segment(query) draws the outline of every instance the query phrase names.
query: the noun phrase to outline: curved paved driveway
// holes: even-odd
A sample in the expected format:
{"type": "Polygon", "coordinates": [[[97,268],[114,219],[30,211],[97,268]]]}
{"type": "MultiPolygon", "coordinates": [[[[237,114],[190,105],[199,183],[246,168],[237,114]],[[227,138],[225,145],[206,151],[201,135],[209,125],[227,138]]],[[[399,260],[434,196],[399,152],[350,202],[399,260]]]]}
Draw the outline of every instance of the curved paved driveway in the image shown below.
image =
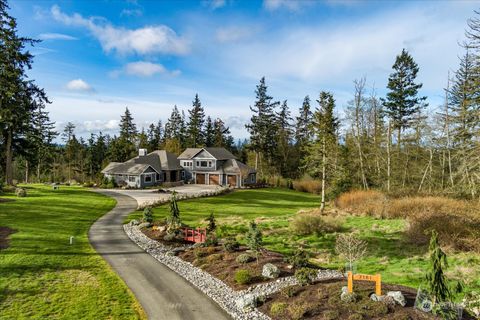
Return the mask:
{"type": "Polygon", "coordinates": [[[93,224],[89,232],[89,238],[90,242],[97,252],[106,260],[125,282],[135,295],[147,314],[149,319],[163,319],[167,320],[182,319],[196,320],[213,319],[218,320],[231,319],[217,304],[181,277],[156,260],[130,240],[124,231],[122,225],[124,217],[137,208],[137,202],[130,197],[110,191],[98,191],[116,199],[117,203],[116,207],[93,224]]]}

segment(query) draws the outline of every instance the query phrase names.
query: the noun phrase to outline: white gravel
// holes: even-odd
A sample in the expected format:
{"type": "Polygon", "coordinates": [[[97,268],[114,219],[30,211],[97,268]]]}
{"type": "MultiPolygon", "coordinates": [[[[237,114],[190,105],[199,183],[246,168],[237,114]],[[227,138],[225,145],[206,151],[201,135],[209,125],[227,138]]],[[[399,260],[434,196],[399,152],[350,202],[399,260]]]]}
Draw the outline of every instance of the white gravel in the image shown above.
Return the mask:
{"type": "MultiPolygon", "coordinates": [[[[209,274],[176,256],[171,253],[176,247],[167,246],[149,238],[142,233],[138,227],[131,224],[125,224],[124,229],[130,239],[152,256],[191,283],[213,300],[230,315],[235,319],[242,320],[249,320],[254,319],[265,320],[270,318],[256,309],[243,310],[237,305],[237,301],[243,297],[252,295],[257,298],[267,296],[276,292],[288,286],[298,284],[294,276],[288,277],[280,278],[267,283],[260,284],[241,291],[235,291],[223,282],[209,274]]],[[[328,270],[320,270],[316,279],[324,279],[343,278],[342,274],[336,271],[328,270]]],[[[189,247],[185,245],[183,248],[189,247]]]]}

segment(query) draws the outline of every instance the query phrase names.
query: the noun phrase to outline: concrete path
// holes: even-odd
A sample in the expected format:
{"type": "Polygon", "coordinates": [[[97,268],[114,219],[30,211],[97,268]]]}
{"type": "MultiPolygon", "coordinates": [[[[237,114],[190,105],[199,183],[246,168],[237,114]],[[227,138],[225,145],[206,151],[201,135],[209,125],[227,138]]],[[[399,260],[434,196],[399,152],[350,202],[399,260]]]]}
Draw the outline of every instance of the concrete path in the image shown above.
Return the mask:
{"type": "MultiPolygon", "coordinates": [[[[154,189],[106,189],[109,191],[129,196],[137,200],[139,206],[147,205],[160,200],[167,200],[171,198],[171,194],[165,193],[160,193],[154,189]]],[[[177,192],[183,194],[187,194],[194,195],[205,192],[213,191],[221,187],[218,186],[210,185],[200,185],[192,184],[169,188],[164,188],[171,191],[175,190],[177,192]]]]}
{"type": "Polygon", "coordinates": [[[97,252],[106,260],[125,282],[135,295],[147,314],[149,319],[163,319],[168,320],[181,319],[198,320],[213,319],[217,320],[231,319],[217,304],[194,287],[181,277],[156,260],[130,240],[124,231],[122,225],[124,217],[137,208],[137,201],[131,197],[110,191],[97,191],[117,199],[116,207],[93,224],[89,232],[89,238],[90,242],[97,252]]]}

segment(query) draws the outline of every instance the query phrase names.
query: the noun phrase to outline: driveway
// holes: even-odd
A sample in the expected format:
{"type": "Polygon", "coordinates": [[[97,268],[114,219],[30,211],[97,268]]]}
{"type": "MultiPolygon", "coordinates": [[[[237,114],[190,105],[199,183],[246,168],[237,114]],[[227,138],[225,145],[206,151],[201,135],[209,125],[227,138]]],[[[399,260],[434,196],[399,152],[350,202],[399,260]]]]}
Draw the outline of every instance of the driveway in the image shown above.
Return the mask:
{"type": "MultiPolygon", "coordinates": [[[[107,191],[113,192],[128,196],[136,200],[139,206],[143,206],[161,200],[168,200],[172,195],[168,193],[159,193],[157,189],[130,189],[126,190],[118,189],[108,189],[107,191]]],[[[166,190],[175,191],[179,193],[194,195],[208,191],[212,191],[220,188],[220,186],[208,185],[203,185],[194,184],[190,185],[187,185],[169,188],[163,188],[166,190]]]]}
{"type": "Polygon", "coordinates": [[[124,217],[137,208],[137,201],[131,197],[115,192],[105,190],[97,191],[118,200],[116,207],[93,224],[89,232],[89,238],[90,242],[97,252],[105,259],[124,281],[134,294],[147,314],[149,319],[163,319],[167,320],[184,319],[194,320],[215,319],[221,320],[226,319],[231,319],[215,302],[206,296],[180,276],[166,267],[144,251],[128,238],[123,229],[122,224],[124,217]]]}

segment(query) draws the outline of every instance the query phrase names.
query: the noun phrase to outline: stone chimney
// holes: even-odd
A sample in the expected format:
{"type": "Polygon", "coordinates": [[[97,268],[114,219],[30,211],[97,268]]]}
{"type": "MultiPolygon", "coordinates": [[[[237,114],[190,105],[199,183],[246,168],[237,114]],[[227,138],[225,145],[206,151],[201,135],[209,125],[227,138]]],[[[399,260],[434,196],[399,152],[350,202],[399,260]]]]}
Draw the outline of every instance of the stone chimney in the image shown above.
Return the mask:
{"type": "Polygon", "coordinates": [[[146,156],[147,154],[147,149],[139,149],[139,157],[146,156]]]}

